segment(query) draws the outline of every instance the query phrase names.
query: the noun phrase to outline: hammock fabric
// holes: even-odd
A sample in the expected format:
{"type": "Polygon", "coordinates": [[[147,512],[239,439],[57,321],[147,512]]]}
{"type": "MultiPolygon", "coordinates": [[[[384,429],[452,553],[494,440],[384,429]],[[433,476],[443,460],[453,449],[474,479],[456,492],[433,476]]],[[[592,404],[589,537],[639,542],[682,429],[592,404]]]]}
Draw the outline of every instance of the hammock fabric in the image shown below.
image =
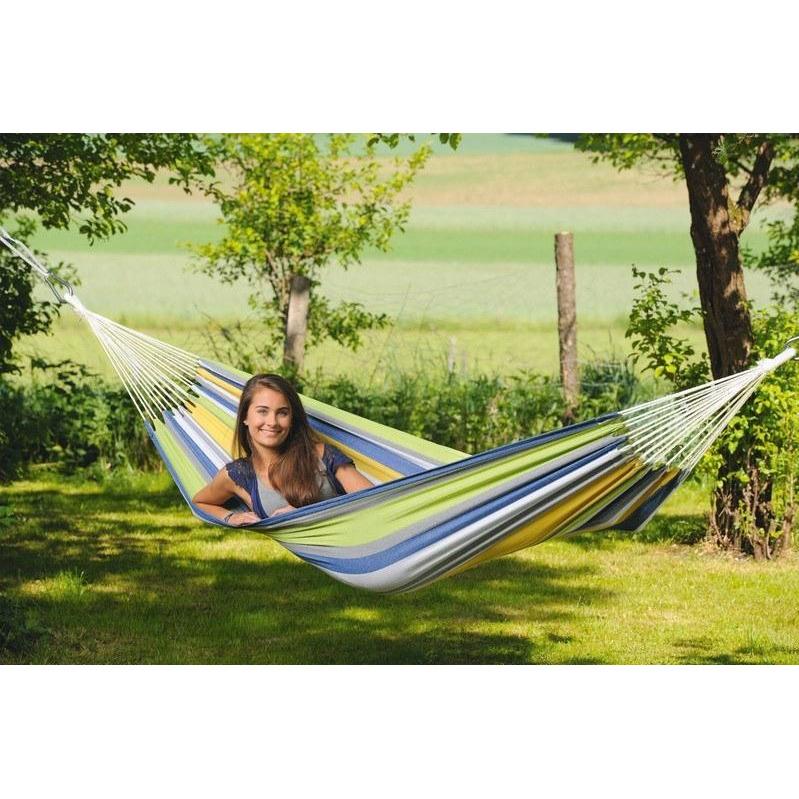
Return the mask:
{"type": "MultiPolygon", "coordinates": [[[[328,500],[249,526],[271,537],[297,556],[350,586],[386,593],[413,590],[495,558],[570,532],[610,529],[635,530],[644,525],[685,477],[768,373],[797,355],[791,346],[775,358],[763,361],[747,371],[631,408],[471,456],[384,426],[306,397],[301,398],[318,437],[341,448],[375,484],[375,488],[328,500]]],[[[103,346],[143,418],[150,437],[193,514],[210,524],[225,525],[195,506],[190,498],[233,458],[230,451],[239,396],[248,375],[197,356],[130,329],[86,309],[70,289],[63,298],[48,279],[51,288],[87,322],[103,346]]],[[[1,240],[40,273],[53,278],[26,248],[2,232],[1,240]]]]}

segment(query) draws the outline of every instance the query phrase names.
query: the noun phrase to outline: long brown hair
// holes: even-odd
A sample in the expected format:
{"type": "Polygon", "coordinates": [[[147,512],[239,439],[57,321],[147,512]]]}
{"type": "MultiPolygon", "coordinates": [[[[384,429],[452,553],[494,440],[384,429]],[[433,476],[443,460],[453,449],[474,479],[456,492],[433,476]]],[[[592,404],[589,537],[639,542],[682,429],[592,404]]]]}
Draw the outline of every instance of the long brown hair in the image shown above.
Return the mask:
{"type": "Polygon", "coordinates": [[[289,382],[277,374],[257,374],[250,378],[245,385],[240,398],[233,441],[233,453],[238,457],[246,457],[252,461],[253,448],[248,426],[244,423],[254,395],[259,388],[269,388],[282,394],[287,400],[291,413],[291,423],[288,435],[280,447],[278,458],[269,466],[268,475],[271,485],[284,496],[291,505],[298,507],[318,501],[320,497],[320,488],[318,482],[318,454],[315,446],[317,441],[297,392],[289,382]]]}

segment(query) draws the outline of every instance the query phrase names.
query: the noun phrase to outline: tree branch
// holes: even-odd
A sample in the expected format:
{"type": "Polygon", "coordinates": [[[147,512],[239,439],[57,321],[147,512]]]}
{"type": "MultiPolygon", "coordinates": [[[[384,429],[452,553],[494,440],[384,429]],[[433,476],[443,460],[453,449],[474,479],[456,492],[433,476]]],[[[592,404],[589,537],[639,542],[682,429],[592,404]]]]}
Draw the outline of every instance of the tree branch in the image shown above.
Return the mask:
{"type": "Polygon", "coordinates": [[[738,159],[729,159],[729,163],[748,175],[752,176],[752,169],[751,169],[738,159]]]}
{"type": "Polygon", "coordinates": [[[772,140],[764,140],[759,147],[756,158],[748,180],[741,191],[737,204],[742,213],[741,231],[745,228],[748,223],[751,211],[761,191],[766,184],[769,170],[774,156],[774,146],[772,140]]]}

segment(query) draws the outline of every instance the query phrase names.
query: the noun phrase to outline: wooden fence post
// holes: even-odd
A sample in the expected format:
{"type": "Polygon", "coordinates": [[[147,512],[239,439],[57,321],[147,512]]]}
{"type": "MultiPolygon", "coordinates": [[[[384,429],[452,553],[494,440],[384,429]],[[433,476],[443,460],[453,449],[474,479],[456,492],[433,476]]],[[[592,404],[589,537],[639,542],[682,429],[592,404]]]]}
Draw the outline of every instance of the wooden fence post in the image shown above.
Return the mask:
{"type": "Polygon", "coordinates": [[[555,250],[560,370],[561,383],[563,388],[565,403],[564,422],[569,423],[574,421],[576,408],[579,400],[579,379],[577,363],[577,331],[575,279],[573,245],[573,235],[569,232],[560,232],[555,235],[555,250]]]}
{"type": "Polygon", "coordinates": [[[310,282],[308,278],[294,273],[290,280],[290,291],[283,359],[284,365],[292,368],[299,372],[303,368],[309,304],[309,294],[310,282]]]}

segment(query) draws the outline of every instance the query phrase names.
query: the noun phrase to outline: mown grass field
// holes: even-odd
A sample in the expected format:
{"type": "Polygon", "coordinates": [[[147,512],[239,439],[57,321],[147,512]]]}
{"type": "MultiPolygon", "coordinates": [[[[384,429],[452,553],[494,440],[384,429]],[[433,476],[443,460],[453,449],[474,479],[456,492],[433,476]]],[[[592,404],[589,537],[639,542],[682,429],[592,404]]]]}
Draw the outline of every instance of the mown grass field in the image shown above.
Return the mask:
{"type": "Polygon", "coordinates": [[[396,596],[373,595],[343,586],[293,557],[263,535],[244,531],[224,532],[200,524],[189,515],[166,475],[138,475],[101,485],[47,474],[0,489],[0,503],[11,503],[0,524],[0,590],[19,601],[33,634],[24,652],[0,653],[0,663],[454,663],[615,663],[799,663],[799,611],[794,600],[799,586],[799,567],[794,556],[773,565],[733,560],[685,543],[702,536],[701,489],[689,485],[642,534],[585,535],[556,541],[498,560],[415,593],[396,596]]]}
{"type": "MultiPolygon", "coordinates": [[[[395,237],[390,253],[367,252],[362,264],[345,272],[333,265],[323,277],[323,289],[331,298],[361,302],[371,310],[388,313],[395,320],[391,329],[369,333],[356,356],[329,342],[309,354],[309,368],[361,374],[382,367],[415,368],[419,350],[442,359],[454,347],[462,364],[481,371],[506,372],[525,367],[553,373],[557,370],[556,307],[552,236],[562,228],[574,231],[577,268],[579,342],[584,357],[630,349],[622,334],[633,294],[631,266],[682,269],[674,284],[674,297],[696,291],[684,187],[645,171],[619,173],[560,142],[516,136],[471,135],[457,154],[439,147],[409,192],[414,208],[406,232],[395,237]]],[[[138,203],[128,216],[129,232],[91,247],[76,233],[41,232],[36,244],[56,258],[74,263],[82,279],[79,295],[91,309],[210,356],[205,335],[212,319],[226,322],[247,316],[247,285],[228,286],[191,271],[187,243],[209,241],[221,234],[213,205],[196,196],[190,198],[161,179],[152,185],[129,185],[124,191],[138,203]]],[[[102,362],[66,318],[54,338],[26,342],[26,349],[43,354],[72,352],[100,366],[102,362]]],[[[764,246],[763,220],[781,212],[778,208],[755,214],[747,240],[754,249],[764,246]]],[[[769,289],[761,275],[747,275],[749,293],[758,303],[768,300],[769,289]]],[[[690,335],[699,344],[702,335],[697,329],[690,335]]]]}

